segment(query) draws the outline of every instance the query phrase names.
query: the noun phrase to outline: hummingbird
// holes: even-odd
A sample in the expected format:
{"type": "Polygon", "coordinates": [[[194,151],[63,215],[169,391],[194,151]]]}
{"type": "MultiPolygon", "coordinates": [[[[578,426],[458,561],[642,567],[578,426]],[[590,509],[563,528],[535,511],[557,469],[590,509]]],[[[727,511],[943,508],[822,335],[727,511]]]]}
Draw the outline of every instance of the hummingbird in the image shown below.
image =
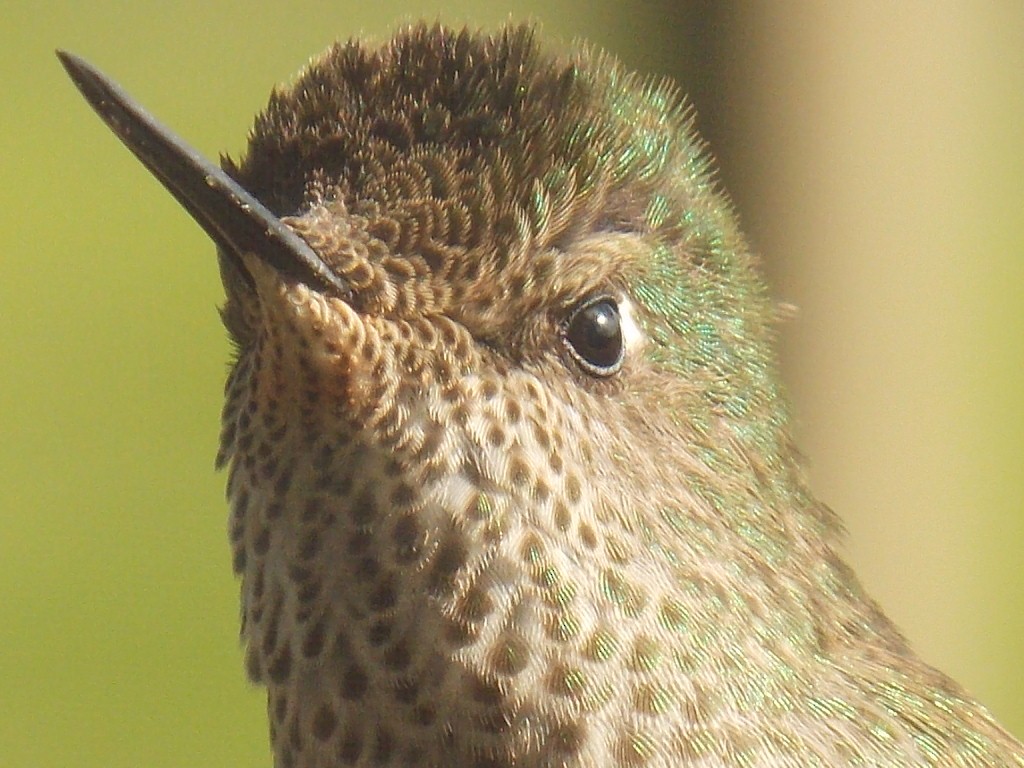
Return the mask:
{"type": "Polygon", "coordinates": [[[225,389],[218,467],[226,467],[232,564],[241,581],[242,632],[248,676],[266,689],[271,746],[277,768],[376,766],[447,768],[664,768],[671,766],[1024,766],[1024,747],[958,684],[920,659],[841,559],[838,519],[812,494],[794,441],[773,347],[779,315],[685,104],[673,86],[630,73],[611,56],[591,49],[548,50],[532,27],[509,25],[492,33],[419,24],[402,29],[384,46],[337,43],[269,98],[240,161],[208,162],[91,65],[69,53],[57,52],[73,81],[106,123],[215,241],[226,298],[221,314],[236,351],[225,389]]]}

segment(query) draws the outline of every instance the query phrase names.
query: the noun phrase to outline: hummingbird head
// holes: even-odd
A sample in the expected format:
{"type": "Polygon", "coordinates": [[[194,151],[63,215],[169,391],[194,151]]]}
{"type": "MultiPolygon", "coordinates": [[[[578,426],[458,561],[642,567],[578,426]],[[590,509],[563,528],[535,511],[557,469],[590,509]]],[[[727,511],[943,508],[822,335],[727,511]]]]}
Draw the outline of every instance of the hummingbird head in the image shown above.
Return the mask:
{"type": "MultiPolygon", "coordinates": [[[[361,406],[378,414],[410,411],[424,376],[453,383],[468,376],[531,377],[538,388],[586,413],[631,402],[642,429],[679,438],[683,447],[709,436],[711,444],[738,443],[759,456],[785,451],[784,419],[770,347],[772,308],[724,196],[717,191],[689,113],[671,87],[626,73],[612,58],[583,51],[560,57],[542,51],[529,27],[508,28],[496,37],[422,26],[412,28],[378,51],[353,43],[333,47],[288,88],[275,91],[255,126],[242,163],[225,160],[225,171],[302,239],[347,290],[284,275],[255,250],[249,255],[224,247],[227,326],[243,351],[282,319],[264,317],[282,293],[291,299],[285,313],[316,305],[322,319],[308,327],[332,337],[332,346],[350,348],[359,356],[345,364],[352,428],[363,428],[361,406]],[[357,398],[367,377],[413,385],[400,396],[357,398]],[[268,285],[258,290],[252,278],[262,270],[268,285]],[[432,337],[442,325],[447,336],[440,344],[432,337]],[[345,339],[350,323],[360,330],[345,339]]],[[[631,451],[641,456],[649,441],[634,440],[631,451]]]]}
{"type": "Polygon", "coordinates": [[[221,251],[228,296],[224,316],[240,353],[228,387],[222,456],[232,464],[235,564],[242,575],[251,671],[256,678],[303,698],[324,658],[341,659],[342,693],[328,710],[350,723],[349,705],[379,714],[396,711],[409,728],[445,723],[457,751],[491,756],[573,754],[580,760],[642,755],[672,721],[663,714],[686,702],[701,708],[702,684],[668,685],[662,679],[664,664],[698,667],[715,634],[748,631],[752,609],[762,618],[764,635],[812,641],[810,614],[773,610],[792,594],[768,577],[806,543],[801,537],[828,524],[814,507],[776,503],[801,488],[791,461],[769,344],[772,310],[726,201],[716,189],[689,114],[671,88],[628,74],[611,58],[582,51],[555,57],[540,50],[529,27],[510,28],[495,36],[416,26],[376,51],[355,43],[335,46],[272,99],[255,123],[246,157],[224,169],[310,247],[347,291],[287,275],[256,252],[221,251]],[[643,712],[645,726],[622,725],[622,712],[643,712]]]}
{"type": "MultiPolygon", "coordinates": [[[[832,550],[832,517],[808,495],[790,442],[771,349],[774,310],[684,106],[670,87],[627,74],[613,58],[583,50],[560,56],[542,51],[529,27],[507,28],[495,36],[416,25],[377,50],[353,43],[333,47],[272,98],[253,129],[245,159],[216,168],[195,154],[86,63],[63,54],[72,77],[112,127],[217,241],[227,298],[222,315],[238,350],[226,389],[220,462],[228,466],[234,570],[242,576],[243,627],[250,675],[267,685],[274,747],[281,765],[315,765],[328,754],[346,764],[503,765],[667,765],[723,755],[718,747],[747,740],[753,756],[775,754],[772,740],[751,742],[744,719],[756,698],[758,722],[786,721],[836,636],[877,636],[894,649],[903,643],[866,600],[832,550]]],[[[804,737],[778,724],[773,734],[792,743],[804,737]]]]}

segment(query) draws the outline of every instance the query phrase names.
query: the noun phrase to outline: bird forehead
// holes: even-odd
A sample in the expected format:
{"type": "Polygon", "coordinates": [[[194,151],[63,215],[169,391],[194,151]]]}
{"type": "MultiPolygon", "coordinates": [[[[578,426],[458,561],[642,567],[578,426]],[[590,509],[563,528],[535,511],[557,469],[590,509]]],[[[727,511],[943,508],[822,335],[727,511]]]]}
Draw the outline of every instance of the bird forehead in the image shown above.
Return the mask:
{"type": "MultiPolygon", "coordinates": [[[[625,287],[650,258],[652,245],[642,233],[623,231],[599,231],[580,236],[563,247],[541,242],[527,232],[504,240],[494,236],[486,246],[444,243],[444,225],[429,217],[402,219],[394,214],[356,215],[339,205],[325,204],[287,222],[353,287],[352,305],[363,315],[402,320],[443,315],[465,327],[478,340],[497,341],[562,316],[588,297],[625,294],[625,287]]],[[[450,200],[435,204],[440,217],[456,203],[450,200]]]]}
{"type": "Polygon", "coordinates": [[[591,216],[597,216],[608,190],[663,165],[673,145],[687,145],[688,124],[674,93],[622,72],[615,60],[580,51],[568,56],[548,54],[537,43],[530,27],[507,28],[495,36],[419,25],[397,35],[390,43],[376,50],[357,42],[334,46],[312,63],[292,86],[275,91],[266,110],[256,120],[246,156],[239,167],[227,160],[228,170],[260,200],[279,215],[293,215],[324,195],[363,205],[373,205],[395,212],[422,206],[424,199],[462,198],[469,218],[490,219],[497,229],[513,229],[526,223],[540,229],[588,216],[559,203],[589,199],[591,216]]]}

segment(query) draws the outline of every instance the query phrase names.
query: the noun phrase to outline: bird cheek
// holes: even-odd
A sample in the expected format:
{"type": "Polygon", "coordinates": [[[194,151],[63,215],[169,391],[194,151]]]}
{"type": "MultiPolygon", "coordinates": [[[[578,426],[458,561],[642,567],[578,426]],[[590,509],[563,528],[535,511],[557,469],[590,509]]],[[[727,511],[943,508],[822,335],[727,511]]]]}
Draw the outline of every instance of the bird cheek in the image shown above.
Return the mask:
{"type": "Polygon", "coordinates": [[[315,405],[317,410],[329,409],[351,418],[353,409],[368,398],[363,381],[374,374],[379,366],[380,339],[363,317],[342,299],[326,296],[311,288],[279,279],[265,280],[261,274],[257,279],[260,312],[258,346],[266,363],[263,378],[269,376],[277,381],[279,389],[290,390],[305,412],[315,405]]]}
{"type": "Polygon", "coordinates": [[[338,359],[338,373],[345,378],[346,390],[347,415],[357,428],[375,428],[393,408],[398,380],[395,370],[395,351],[386,336],[382,336],[378,323],[363,321],[361,333],[351,335],[343,356],[338,359]]]}

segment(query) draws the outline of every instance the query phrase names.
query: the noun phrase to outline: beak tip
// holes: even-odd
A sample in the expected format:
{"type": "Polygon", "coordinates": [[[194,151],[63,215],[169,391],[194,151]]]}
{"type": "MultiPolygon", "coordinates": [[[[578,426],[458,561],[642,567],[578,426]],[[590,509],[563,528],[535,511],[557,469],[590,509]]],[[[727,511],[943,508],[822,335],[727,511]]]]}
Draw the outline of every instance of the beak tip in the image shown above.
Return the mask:
{"type": "Polygon", "coordinates": [[[65,70],[72,79],[77,84],[81,78],[81,75],[85,68],[83,60],[74,54],[60,48],[56,48],[55,54],[65,70]]]}

